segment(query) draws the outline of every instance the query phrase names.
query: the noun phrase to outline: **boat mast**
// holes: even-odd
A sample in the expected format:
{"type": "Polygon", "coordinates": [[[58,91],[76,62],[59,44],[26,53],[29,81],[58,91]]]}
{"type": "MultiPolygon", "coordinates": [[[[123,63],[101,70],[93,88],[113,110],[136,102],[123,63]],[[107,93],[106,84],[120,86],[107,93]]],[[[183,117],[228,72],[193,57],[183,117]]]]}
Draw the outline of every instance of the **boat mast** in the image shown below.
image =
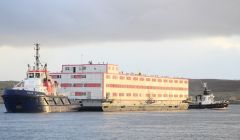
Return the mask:
{"type": "Polygon", "coordinates": [[[39,70],[40,61],[39,58],[40,57],[39,52],[40,48],[39,45],[41,44],[37,43],[34,45],[37,47],[33,48],[36,50],[35,58],[35,62],[36,70],[39,70]]]}

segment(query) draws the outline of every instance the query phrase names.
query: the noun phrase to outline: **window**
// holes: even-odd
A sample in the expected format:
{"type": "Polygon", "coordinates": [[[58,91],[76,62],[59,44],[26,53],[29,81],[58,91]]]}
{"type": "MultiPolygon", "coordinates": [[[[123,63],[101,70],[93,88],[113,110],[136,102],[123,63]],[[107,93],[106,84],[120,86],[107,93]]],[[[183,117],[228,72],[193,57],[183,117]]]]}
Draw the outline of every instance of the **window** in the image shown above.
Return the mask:
{"type": "Polygon", "coordinates": [[[144,78],[140,78],[140,81],[144,81],[144,78]]]}
{"type": "Polygon", "coordinates": [[[72,75],[71,78],[79,79],[86,78],[86,75],[72,75]]]}
{"type": "Polygon", "coordinates": [[[138,77],[134,77],[133,80],[137,81],[138,79],[138,77]]]}
{"type": "Polygon", "coordinates": [[[83,65],[82,70],[86,70],[86,67],[84,66],[83,65]]]}
{"type": "Polygon", "coordinates": [[[29,73],[29,78],[34,78],[34,73],[29,73]]]}
{"type": "Polygon", "coordinates": [[[156,79],[152,79],[153,82],[156,82],[156,79]]]}
{"type": "Polygon", "coordinates": [[[162,97],[162,94],[158,94],[158,97],[162,97]]]}
{"type": "Polygon", "coordinates": [[[70,68],[69,67],[65,67],[65,70],[70,70],[70,68]]]}
{"type": "Polygon", "coordinates": [[[61,78],[61,75],[52,75],[50,76],[54,79],[58,79],[61,78]]]}
{"type": "Polygon", "coordinates": [[[146,81],[150,81],[150,78],[146,78],[146,81]]]}
{"type": "Polygon", "coordinates": [[[75,96],[86,96],[86,92],[75,92],[75,96]]]}
{"type": "Polygon", "coordinates": [[[133,93],[133,96],[136,97],[138,96],[138,93],[133,93]]]}
{"type": "Polygon", "coordinates": [[[127,93],[127,96],[131,96],[131,93],[127,93]]]}
{"type": "Polygon", "coordinates": [[[117,96],[117,93],[113,93],[113,96],[117,96]]]}
{"type": "Polygon", "coordinates": [[[178,83],[178,80],[174,80],[174,83],[178,83]]]}
{"type": "Polygon", "coordinates": [[[35,74],[36,78],[40,78],[40,73],[37,73],[35,74]]]}
{"type": "Polygon", "coordinates": [[[119,93],[119,96],[124,96],[124,93],[119,93]]]}
{"type": "Polygon", "coordinates": [[[150,94],[146,94],[146,97],[150,97],[150,94]]]}
{"type": "Polygon", "coordinates": [[[127,80],[131,80],[131,77],[127,77],[127,80]]]}
{"type": "Polygon", "coordinates": [[[162,79],[158,79],[158,82],[162,82],[162,79]]]}
{"type": "Polygon", "coordinates": [[[119,78],[115,75],[111,78],[116,79],[117,79],[119,78]]]}
{"type": "Polygon", "coordinates": [[[123,80],[126,78],[124,76],[120,76],[120,79],[123,80]]]}
{"type": "Polygon", "coordinates": [[[110,75],[106,75],[106,79],[110,79],[110,75]]]}

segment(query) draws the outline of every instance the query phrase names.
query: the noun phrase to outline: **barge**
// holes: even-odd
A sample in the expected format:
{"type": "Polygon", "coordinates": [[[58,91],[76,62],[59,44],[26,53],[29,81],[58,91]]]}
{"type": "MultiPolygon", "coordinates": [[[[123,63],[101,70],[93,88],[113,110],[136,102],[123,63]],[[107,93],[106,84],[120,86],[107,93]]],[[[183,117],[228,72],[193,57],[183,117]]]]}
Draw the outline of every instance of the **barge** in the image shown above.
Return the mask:
{"type": "Polygon", "coordinates": [[[91,60],[88,64],[66,64],[62,65],[60,72],[50,73],[53,79],[60,84],[59,92],[64,93],[64,96],[67,96],[71,99],[75,99],[80,100],[82,105],[80,110],[86,111],[90,110],[107,111],[160,111],[183,110],[188,110],[188,104],[186,101],[189,95],[189,83],[188,79],[184,78],[174,78],[159,76],[151,76],[140,73],[125,73],[119,70],[119,66],[115,64],[97,63],[94,64],[91,60]]]}

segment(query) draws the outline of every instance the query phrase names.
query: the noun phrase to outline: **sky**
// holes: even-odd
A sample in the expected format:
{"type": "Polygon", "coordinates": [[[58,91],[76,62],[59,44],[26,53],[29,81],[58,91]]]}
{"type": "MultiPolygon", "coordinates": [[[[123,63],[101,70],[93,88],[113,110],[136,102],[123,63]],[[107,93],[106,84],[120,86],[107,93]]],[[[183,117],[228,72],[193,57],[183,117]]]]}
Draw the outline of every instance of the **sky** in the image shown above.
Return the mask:
{"type": "Polygon", "coordinates": [[[34,64],[34,43],[40,43],[41,50],[40,51],[42,63],[48,63],[48,69],[52,72],[61,71],[61,64],[75,64],[86,63],[91,60],[95,63],[103,62],[105,63],[118,64],[122,72],[135,73],[141,72],[150,75],[155,75],[175,77],[194,78],[231,79],[240,79],[240,67],[239,63],[240,57],[240,0],[234,0],[229,1],[223,0],[203,0],[199,1],[191,0],[125,0],[118,1],[108,0],[43,0],[39,1],[25,0],[0,0],[0,81],[7,80],[20,80],[25,78],[27,68],[27,64],[34,64]]]}

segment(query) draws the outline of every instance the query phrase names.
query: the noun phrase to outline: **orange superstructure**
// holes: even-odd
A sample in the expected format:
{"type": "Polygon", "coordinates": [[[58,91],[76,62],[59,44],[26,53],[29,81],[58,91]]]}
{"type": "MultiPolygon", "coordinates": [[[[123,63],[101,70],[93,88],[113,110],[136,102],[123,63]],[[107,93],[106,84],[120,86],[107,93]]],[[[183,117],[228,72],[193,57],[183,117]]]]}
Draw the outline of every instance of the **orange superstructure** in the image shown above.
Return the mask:
{"type": "Polygon", "coordinates": [[[140,75],[136,75],[132,74],[133,75],[121,74],[110,74],[106,73],[105,75],[104,73],[104,80],[105,98],[111,99],[122,100],[145,100],[150,98],[154,100],[185,100],[188,96],[188,80],[186,79],[167,78],[161,77],[144,76],[140,75]]]}

